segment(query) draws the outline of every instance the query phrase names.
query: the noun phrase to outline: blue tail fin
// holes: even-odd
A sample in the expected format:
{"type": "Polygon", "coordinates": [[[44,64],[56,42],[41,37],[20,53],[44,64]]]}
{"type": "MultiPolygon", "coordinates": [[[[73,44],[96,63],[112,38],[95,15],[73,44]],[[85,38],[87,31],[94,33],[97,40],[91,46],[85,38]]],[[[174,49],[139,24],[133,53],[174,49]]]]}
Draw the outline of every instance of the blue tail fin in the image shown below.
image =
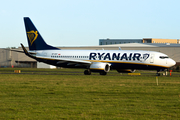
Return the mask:
{"type": "Polygon", "coordinates": [[[24,22],[26,30],[27,37],[29,46],[29,50],[48,50],[53,49],[51,50],[59,49],[57,48],[46,44],[46,43],[43,39],[38,31],[30,19],[31,18],[25,17],[24,18],[24,22]]]}

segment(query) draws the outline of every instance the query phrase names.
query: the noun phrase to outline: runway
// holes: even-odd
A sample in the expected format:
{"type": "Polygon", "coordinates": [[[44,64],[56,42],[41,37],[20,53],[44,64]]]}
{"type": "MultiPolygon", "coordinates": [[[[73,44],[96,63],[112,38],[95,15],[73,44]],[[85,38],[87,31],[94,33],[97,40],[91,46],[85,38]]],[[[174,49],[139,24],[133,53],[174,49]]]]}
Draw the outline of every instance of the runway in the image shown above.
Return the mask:
{"type": "MultiPolygon", "coordinates": [[[[19,69],[20,71],[20,73],[15,73],[14,70],[15,69],[0,69],[0,74],[13,74],[22,75],[20,74],[35,75],[72,75],[76,76],[81,75],[79,76],[84,76],[84,70],[80,69],[76,70],[78,69],[64,69],[60,70],[58,69],[54,70],[53,68],[53,70],[47,69],[33,69],[29,68],[31,69],[19,69]]],[[[136,71],[136,73],[141,73],[141,76],[156,76],[156,71],[136,71]]],[[[128,76],[128,73],[119,73],[114,70],[109,72],[108,71],[107,76],[128,76]]],[[[174,77],[180,76],[180,73],[177,72],[173,72],[171,77],[176,76],[174,77]]],[[[100,76],[99,73],[93,73],[90,75],[96,76],[100,76]]],[[[169,74],[168,75],[169,77],[169,74]]]]}

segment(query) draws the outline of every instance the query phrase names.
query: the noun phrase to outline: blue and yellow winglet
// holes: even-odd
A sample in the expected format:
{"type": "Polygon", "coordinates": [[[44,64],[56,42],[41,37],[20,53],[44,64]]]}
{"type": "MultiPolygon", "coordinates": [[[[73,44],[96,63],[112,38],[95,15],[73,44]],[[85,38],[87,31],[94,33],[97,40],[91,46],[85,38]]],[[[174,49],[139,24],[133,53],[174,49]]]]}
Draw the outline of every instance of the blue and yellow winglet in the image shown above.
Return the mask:
{"type": "Polygon", "coordinates": [[[30,55],[26,49],[23,45],[21,42],[21,44],[22,48],[25,54],[29,56],[30,56],[30,55]]]}

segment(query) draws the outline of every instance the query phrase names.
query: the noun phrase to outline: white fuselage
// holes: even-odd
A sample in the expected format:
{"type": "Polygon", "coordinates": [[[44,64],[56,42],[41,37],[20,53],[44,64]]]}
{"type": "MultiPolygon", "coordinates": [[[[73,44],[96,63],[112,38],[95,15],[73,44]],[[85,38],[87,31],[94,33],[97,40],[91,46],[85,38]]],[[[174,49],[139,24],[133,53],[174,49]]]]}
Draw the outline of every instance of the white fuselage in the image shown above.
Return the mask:
{"type": "MultiPolygon", "coordinates": [[[[166,55],[162,53],[158,52],[150,51],[130,50],[44,50],[42,51],[36,51],[37,54],[36,55],[37,58],[43,58],[41,57],[51,60],[65,60],[80,61],[99,62],[103,62],[112,64],[112,66],[116,68],[113,64],[121,64],[121,66],[123,66],[123,68],[127,68],[124,66],[122,64],[128,65],[126,64],[133,65],[133,69],[139,69],[140,66],[136,68],[135,67],[134,65],[142,65],[160,67],[164,68],[168,68],[174,65],[175,65],[175,61],[170,58],[166,55]]],[[[128,68],[130,68],[130,66],[126,67],[128,68]]]]}

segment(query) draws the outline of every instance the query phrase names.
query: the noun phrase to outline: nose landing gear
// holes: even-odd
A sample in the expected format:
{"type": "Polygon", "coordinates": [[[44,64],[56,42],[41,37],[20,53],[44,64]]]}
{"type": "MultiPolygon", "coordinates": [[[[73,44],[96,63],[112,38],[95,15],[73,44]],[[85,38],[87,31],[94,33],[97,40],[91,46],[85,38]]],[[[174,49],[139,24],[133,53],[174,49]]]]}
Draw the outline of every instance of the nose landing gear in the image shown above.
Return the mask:
{"type": "Polygon", "coordinates": [[[164,70],[160,69],[162,70],[157,70],[156,76],[160,76],[161,74],[162,73],[159,72],[164,71],[162,74],[163,75],[167,76],[168,75],[167,70],[168,69],[162,69],[164,70]]]}

